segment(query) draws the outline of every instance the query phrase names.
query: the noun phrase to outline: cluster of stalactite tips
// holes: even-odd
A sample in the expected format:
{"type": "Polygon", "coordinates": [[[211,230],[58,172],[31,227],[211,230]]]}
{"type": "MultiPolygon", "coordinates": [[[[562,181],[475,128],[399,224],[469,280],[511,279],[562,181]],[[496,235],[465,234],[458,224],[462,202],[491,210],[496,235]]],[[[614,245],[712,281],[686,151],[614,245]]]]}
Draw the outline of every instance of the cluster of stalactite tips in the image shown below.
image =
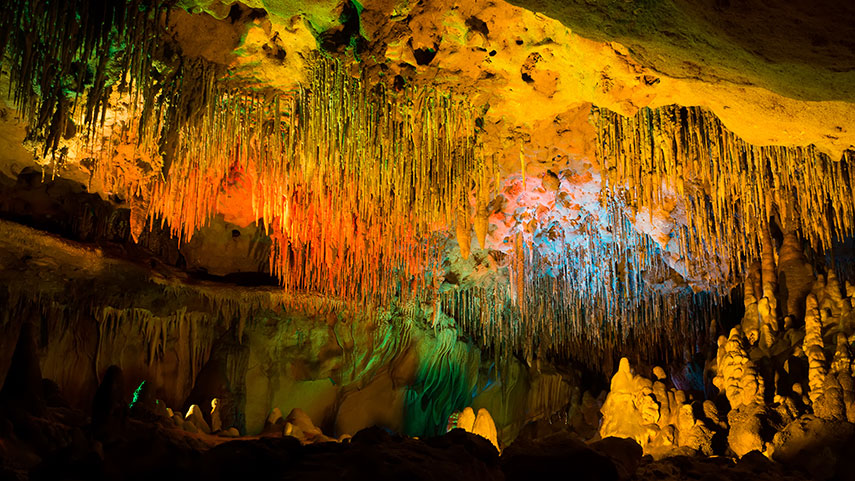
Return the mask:
{"type": "Polygon", "coordinates": [[[617,350],[659,358],[699,346],[722,296],[743,278],[751,262],[772,248],[770,226],[799,234],[816,250],[830,247],[833,240],[853,233],[852,154],[833,160],[811,147],[755,147],[730,134],[713,114],[701,108],[642,109],[633,119],[595,108],[592,117],[598,132],[598,160],[604,169],[603,212],[612,236],[562,245],[566,255],[545,269],[533,233],[519,226],[511,256],[504,256],[494,283],[462,291],[442,283],[449,241],[455,238],[465,258],[476,241],[485,250],[490,199],[502,189],[499,165],[479,140],[479,108],[460,96],[421,86],[394,87],[371,79],[357,64],[319,54],[307,62],[306,81],[290,92],[252,88],[223,80],[223,67],[200,60],[181,60],[180,49],[164,45],[169,4],[135,1],[109,1],[96,9],[87,2],[8,1],[0,27],[13,100],[54,174],[72,160],[91,167],[92,176],[105,190],[129,200],[133,232],[161,222],[186,241],[232,198],[241,197],[272,240],[270,271],[289,292],[310,292],[371,307],[422,303],[451,314],[462,328],[494,350],[572,356],[597,364],[617,350]],[[683,206],[686,220],[672,238],[687,278],[703,278],[707,292],[696,294],[686,285],[661,289],[658,284],[673,277],[673,266],[663,261],[662,246],[632,227],[636,213],[675,203],[683,206]]]}

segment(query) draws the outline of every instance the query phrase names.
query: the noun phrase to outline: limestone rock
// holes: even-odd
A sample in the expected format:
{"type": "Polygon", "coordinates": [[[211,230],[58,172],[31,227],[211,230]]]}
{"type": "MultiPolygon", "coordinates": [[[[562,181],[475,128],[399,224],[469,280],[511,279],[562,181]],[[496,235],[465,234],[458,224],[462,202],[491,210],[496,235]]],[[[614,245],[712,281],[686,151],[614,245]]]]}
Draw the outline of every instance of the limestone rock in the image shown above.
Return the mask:
{"type": "Polygon", "coordinates": [[[822,336],[822,324],[821,317],[816,296],[813,293],[808,295],[806,300],[805,321],[805,335],[802,348],[808,360],[809,366],[808,378],[809,390],[808,395],[812,403],[815,403],[822,394],[824,385],[826,380],[826,361],[822,336]]]}
{"type": "Polygon", "coordinates": [[[128,405],[125,396],[124,378],[122,370],[118,366],[112,365],[107,370],[102,381],[95,394],[92,411],[92,427],[97,438],[111,437],[124,423],[127,416],[128,405]]]}
{"type": "Polygon", "coordinates": [[[212,412],[210,408],[212,400],[217,398],[220,426],[235,426],[240,428],[245,419],[237,414],[238,409],[236,404],[242,388],[234,388],[230,378],[238,375],[240,360],[243,356],[242,351],[247,346],[240,346],[236,340],[238,328],[232,325],[232,328],[217,339],[209,359],[196,377],[193,387],[183,404],[184,409],[189,409],[190,404],[196,404],[202,408],[202,416],[212,428],[214,422],[211,416],[212,412]]]}
{"type": "Polygon", "coordinates": [[[53,380],[47,379],[42,379],[42,394],[46,404],[49,407],[55,407],[68,408],[70,407],[68,403],[63,397],[60,388],[53,380]]]}
{"type": "Polygon", "coordinates": [[[571,424],[576,432],[585,439],[591,439],[599,428],[601,412],[600,414],[601,403],[588,390],[582,393],[581,404],[577,411],[578,415],[571,418],[571,424]]]}
{"type": "Polygon", "coordinates": [[[763,378],[757,373],[752,362],[748,357],[745,346],[745,339],[740,328],[736,327],[732,329],[725,343],[719,343],[717,374],[712,383],[720,390],[724,392],[733,410],[743,405],[755,403],[763,403],[764,385],[763,378]]]}
{"type": "Polygon", "coordinates": [[[129,411],[130,416],[144,421],[153,422],[159,419],[159,411],[150,382],[142,381],[133,394],[132,400],[130,404],[129,411]]]}
{"type": "MultiPolygon", "coordinates": [[[[559,433],[545,439],[530,441],[525,440],[513,443],[505,450],[501,458],[502,466],[506,480],[554,479],[563,473],[567,473],[568,467],[573,467],[573,479],[596,480],[620,480],[617,466],[607,457],[598,453],[577,439],[566,433],[559,433]]],[[[602,450],[607,452],[616,449],[625,450],[629,453],[621,456],[628,458],[638,454],[637,448],[628,448],[622,443],[618,446],[600,445],[602,450]]],[[[631,460],[628,465],[633,465],[631,460]]]]}
{"type": "Polygon", "coordinates": [[[189,423],[193,425],[200,431],[206,434],[211,434],[211,429],[210,427],[202,415],[202,412],[198,405],[192,404],[189,409],[185,416],[185,424],[189,423]]]}
{"type": "Polygon", "coordinates": [[[765,445],[763,438],[761,436],[763,407],[758,405],[751,404],[747,405],[743,405],[736,409],[731,410],[728,416],[728,423],[730,427],[728,435],[728,444],[735,455],[740,457],[752,451],[764,451],[765,445]]]}
{"type": "Polygon", "coordinates": [[[498,436],[495,424],[492,417],[487,409],[481,407],[478,411],[477,416],[473,424],[471,432],[483,437],[489,441],[499,450],[498,436]]]}
{"type": "Polygon", "coordinates": [[[211,429],[213,432],[217,432],[221,430],[222,426],[219,409],[219,398],[214,398],[211,402],[211,407],[212,407],[210,415],[211,417],[211,429]]]}
{"type": "Polygon", "coordinates": [[[618,473],[619,479],[624,480],[631,479],[642,462],[643,449],[637,443],[629,439],[612,437],[608,437],[594,442],[589,445],[595,451],[606,456],[614,463],[618,473]]]}
{"type": "Polygon", "coordinates": [[[294,408],[285,419],[285,424],[283,430],[283,435],[295,437],[305,444],[323,442],[336,441],[336,439],[324,435],[320,428],[316,427],[308,415],[301,408],[294,408]]]}
{"type": "MultiPolygon", "coordinates": [[[[836,475],[851,474],[851,472],[841,471],[841,465],[851,465],[851,453],[846,452],[855,438],[855,425],[824,420],[812,415],[804,415],[790,423],[775,435],[773,441],[774,450],[773,459],[789,467],[799,469],[811,474],[812,479],[831,479],[836,475]]],[[[848,479],[843,476],[834,479],[848,479]]]]}
{"type": "Polygon", "coordinates": [[[559,189],[560,185],[560,180],[556,174],[550,170],[547,170],[542,177],[542,187],[548,191],[555,191],[559,189]]]}
{"type": "Polygon", "coordinates": [[[833,375],[826,375],[822,390],[822,394],[815,399],[812,406],[816,416],[822,419],[829,420],[846,420],[846,407],[844,403],[843,391],[837,377],[833,375]]]}
{"type": "Polygon", "coordinates": [[[727,423],[725,418],[720,417],[718,409],[713,401],[709,400],[705,400],[702,405],[703,412],[705,418],[716,426],[722,429],[727,429],[727,423]]]}
{"type": "Polygon", "coordinates": [[[34,328],[31,322],[24,322],[20,330],[18,339],[7,374],[0,393],[0,403],[37,415],[43,414],[45,407],[42,384],[42,378],[34,335],[34,328]]]}
{"type": "Polygon", "coordinates": [[[196,434],[202,432],[197,426],[195,423],[190,420],[185,420],[181,426],[180,427],[185,431],[192,434],[196,434]]]}

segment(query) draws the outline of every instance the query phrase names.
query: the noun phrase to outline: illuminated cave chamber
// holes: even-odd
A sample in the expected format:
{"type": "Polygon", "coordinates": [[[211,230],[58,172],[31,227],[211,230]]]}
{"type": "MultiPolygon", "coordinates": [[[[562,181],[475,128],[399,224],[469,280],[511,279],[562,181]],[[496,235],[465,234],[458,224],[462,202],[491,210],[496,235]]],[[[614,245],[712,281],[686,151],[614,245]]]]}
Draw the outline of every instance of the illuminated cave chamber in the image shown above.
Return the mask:
{"type": "Polygon", "coordinates": [[[415,472],[442,479],[530,479],[576,469],[588,479],[743,477],[846,479],[855,433],[853,238],[855,231],[855,64],[852,7],[738,5],[734,2],[654,2],[626,10],[631,2],[379,2],[288,2],[160,1],[51,2],[7,1],[0,23],[0,85],[7,96],[0,114],[0,307],[0,467],[12,479],[134,479],[159,475],[228,478],[275,472],[282,478],[400,478],[415,472]],[[757,33],[770,19],[789,35],[757,33]]]}

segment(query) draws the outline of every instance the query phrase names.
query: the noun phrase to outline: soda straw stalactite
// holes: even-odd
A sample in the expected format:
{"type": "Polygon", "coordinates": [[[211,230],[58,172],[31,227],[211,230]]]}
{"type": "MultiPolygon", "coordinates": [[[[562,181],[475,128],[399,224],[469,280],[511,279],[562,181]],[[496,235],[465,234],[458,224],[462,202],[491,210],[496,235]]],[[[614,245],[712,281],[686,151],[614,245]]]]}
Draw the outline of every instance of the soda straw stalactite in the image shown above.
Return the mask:
{"type": "Polygon", "coordinates": [[[686,285],[663,288],[661,284],[676,274],[663,260],[658,245],[646,235],[637,233],[624,212],[625,206],[615,200],[604,213],[612,238],[606,238],[595,229],[590,229],[582,240],[578,237],[551,240],[559,244],[548,249],[538,248],[539,239],[529,240],[529,232],[514,233],[514,249],[506,266],[508,272],[507,283],[500,278],[492,284],[479,286],[465,290],[448,290],[442,295],[443,311],[451,314],[470,335],[499,356],[521,353],[528,357],[573,359],[609,373],[616,355],[629,355],[649,359],[677,359],[698,349],[706,339],[706,328],[715,316],[721,293],[716,291],[695,293],[686,285]],[[558,256],[544,255],[549,250],[560,252],[558,256]],[[666,338],[678,342],[665,342],[666,338]]]}
{"type": "MultiPolygon", "coordinates": [[[[202,92],[203,103],[178,111],[196,110],[196,116],[184,117],[170,112],[151,118],[149,132],[177,131],[177,143],[163,178],[152,181],[149,218],[163,220],[185,241],[208,222],[236,177],[248,188],[255,214],[272,238],[271,270],[286,288],[296,291],[311,291],[367,303],[387,302],[393,297],[424,286],[423,276],[439,259],[429,226],[446,223],[450,213],[458,217],[462,235],[469,239],[469,186],[487,191],[485,168],[475,138],[473,114],[466,103],[429,88],[412,88],[393,94],[380,84],[368,88],[365,77],[351,75],[341,62],[320,56],[312,60],[308,84],[293,92],[275,93],[224,90],[211,80],[211,71],[190,65],[183,74],[173,102],[180,105],[184,87],[202,92]]],[[[114,177],[109,163],[103,163],[104,178],[114,177]]],[[[157,137],[141,145],[158,145],[157,137]]]]}
{"type": "Polygon", "coordinates": [[[135,0],[99,3],[82,1],[50,2],[23,0],[3,3],[4,14],[0,20],[0,61],[10,74],[10,92],[14,105],[28,124],[28,138],[43,143],[42,155],[52,158],[54,176],[61,167],[68,152],[61,147],[61,141],[69,132],[84,131],[91,133],[103,124],[111,93],[117,90],[151,93],[153,82],[151,75],[153,53],[157,47],[157,38],[170,5],[169,1],[147,1],[135,0]]]}
{"type": "Polygon", "coordinates": [[[540,229],[530,217],[510,227],[501,247],[491,237],[491,202],[506,176],[521,174],[524,194],[537,164],[527,161],[520,145],[519,161],[503,172],[497,160],[507,152],[484,152],[476,119],[485,110],[466,99],[416,82],[394,90],[355,64],[318,53],[307,60],[306,81],[289,91],[252,88],[228,79],[223,66],[181,56],[164,31],[171,2],[47,2],[28,0],[8,3],[0,24],[0,51],[5,52],[13,103],[27,124],[29,140],[40,142],[40,154],[59,172],[77,130],[86,142],[77,159],[93,160],[92,175],[104,192],[129,200],[134,236],[148,223],[161,223],[186,242],[232,200],[246,201],[251,219],[263,226],[271,240],[269,266],[290,298],[316,294],[330,310],[345,304],[371,314],[375,308],[430,306],[433,325],[442,313],[495,353],[576,358],[608,372],[615,353],[651,359],[678,356],[699,346],[722,296],[741,280],[749,265],[764,254],[763,279],[773,274],[773,226],[798,235],[815,251],[828,250],[834,241],[853,234],[855,207],[853,153],[833,160],[813,147],[752,146],[728,131],[714,115],[700,107],[643,108],[630,119],[596,107],[597,157],[604,184],[599,212],[588,212],[572,236],[561,225],[540,229]],[[464,263],[492,256],[497,271],[478,284],[445,281],[454,237],[464,263]],[[673,203],[681,206],[666,256],[660,241],[638,231],[638,213],[654,216],[673,203]],[[686,279],[705,289],[694,293],[686,279]]]}
{"type": "Polygon", "coordinates": [[[832,159],[812,146],[754,146],[744,141],[726,129],[718,118],[704,108],[671,106],[657,109],[641,109],[635,117],[627,118],[603,109],[594,109],[598,131],[598,155],[608,176],[609,197],[627,197],[634,213],[645,207],[651,211],[666,202],[666,197],[675,191],[685,200],[686,222],[680,229],[679,246],[690,275],[699,277],[715,275],[708,267],[720,264],[726,266],[722,279],[710,279],[721,285],[733,285],[741,279],[749,264],[760,257],[762,244],[770,223],[776,222],[785,231],[798,231],[809,244],[820,250],[831,248],[832,239],[852,235],[855,222],[855,199],[852,188],[854,172],[850,165],[852,154],[848,150],[842,159],[832,159]]]}

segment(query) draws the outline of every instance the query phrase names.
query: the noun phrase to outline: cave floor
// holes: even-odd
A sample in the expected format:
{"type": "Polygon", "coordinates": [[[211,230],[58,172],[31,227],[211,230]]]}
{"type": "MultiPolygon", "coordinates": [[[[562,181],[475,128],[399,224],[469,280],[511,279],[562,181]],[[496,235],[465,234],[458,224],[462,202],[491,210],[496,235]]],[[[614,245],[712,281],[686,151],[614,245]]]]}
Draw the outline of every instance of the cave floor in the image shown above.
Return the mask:
{"type": "Polygon", "coordinates": [[[347,441],[303,444],[297,439],[280,433],[234,439],[214,435],[192,434],[167,425],[164,421],[143,421],[127,417],[115,418],[97,433],[82,412],[64,407],[48,407],[40,417],[6,405],[0,415],[3,430],[0,436],[0,479],[21,480],[107,480],[196,479],[217,480],[252,479],[319,480],[323,479],[420,480],[488,480],[538,479],[623,480],[661,479],[668,480],[802,480],[810,478],[801,473],[792,473],[758,453],[752,453],[737,460],[725,457],[674,456],[659,460],[641,454],[641,448],[633,441],[616,437],[585,444],[567,430],[539,439],[518,439],[500,455],[488,441],[458,428],[442,436],[424,439],[402,437],[378,428],[364,429],[347,441]]]}

